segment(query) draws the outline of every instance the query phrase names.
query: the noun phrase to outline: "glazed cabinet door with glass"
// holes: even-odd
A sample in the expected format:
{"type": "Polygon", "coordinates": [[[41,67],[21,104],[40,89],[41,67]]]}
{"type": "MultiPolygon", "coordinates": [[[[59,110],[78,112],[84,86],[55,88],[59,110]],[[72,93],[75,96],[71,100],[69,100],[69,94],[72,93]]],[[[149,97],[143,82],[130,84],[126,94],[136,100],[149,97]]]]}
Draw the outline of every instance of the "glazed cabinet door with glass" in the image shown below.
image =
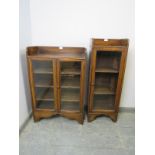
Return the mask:
{"type": "Polygon", "coordinates": [[[63,112],[68,112],[66,111],[73,112],[80,112],[80,89],[81,75],[81,61],[59,61],[59,73],[60,87],[59,92],[60,96],[59,100],[60,99],[59,103],[60,107],[60,111],[63,112]]]}
{"type": "Polygon", "coordinates": [[[47,110],[47,113],[54,112],[52,113],[56,113],[57,109],[56,98],[56,73],[54,72],[55,68],[55,61],[51,59],[39,59],[31,58],[33,59],[28,59],[29,63],[29,70],[30,82],[32,97],[32,107],[36,112],[36,117],[34,117],[35,121],[37,121],[37,114],[38,116],[40,112],[44,114],[47,110]]]}

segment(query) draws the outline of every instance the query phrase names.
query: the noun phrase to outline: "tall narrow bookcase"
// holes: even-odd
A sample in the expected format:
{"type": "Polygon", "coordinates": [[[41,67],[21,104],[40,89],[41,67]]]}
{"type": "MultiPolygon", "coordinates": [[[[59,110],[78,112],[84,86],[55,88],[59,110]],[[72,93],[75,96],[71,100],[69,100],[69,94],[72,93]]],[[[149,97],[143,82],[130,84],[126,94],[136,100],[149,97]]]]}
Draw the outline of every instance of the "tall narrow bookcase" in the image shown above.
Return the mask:
{"type": "Polygon", "coordinates": [[[27,50],[28,69],[32,100],[32,106],[34,121],[38,121],[42,118],[50,117],[56,115],[60,115],[68,118],[77,120],[78,122],[82,124],[84,119],[84,109],[83,105],[85,77],[85,71],[86,57],[85,48],[69,47],[60,48],[58,47],[42,47],[38,46],[36,47],[28,47],[27,50]]]}
{"type": "Polygon", "coordinates": [[[127,53],[128,49],[128,39],[111,39],[107,40],[103,39],[93,39],[93,43],[92,47],[90,65],[89,87],[88,104],[88,120],[89,122],[94,120],[97,116],[104,115],[109,116],[114,122],[117,121],[117,117],[119,109],[119,105],[121,94],[123,79],[125,70],[127,53]]]}

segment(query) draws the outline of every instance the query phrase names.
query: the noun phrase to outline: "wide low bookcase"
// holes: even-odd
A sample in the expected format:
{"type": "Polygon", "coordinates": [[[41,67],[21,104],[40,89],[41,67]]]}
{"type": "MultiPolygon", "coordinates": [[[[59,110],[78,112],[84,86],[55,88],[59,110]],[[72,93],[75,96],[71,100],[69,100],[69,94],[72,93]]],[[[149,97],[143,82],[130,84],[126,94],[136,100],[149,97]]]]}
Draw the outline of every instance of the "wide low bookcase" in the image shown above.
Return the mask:
{"type": "Polygon", "coordinates": [[[37,46],[39,47],[27,47],[27,56],[28,66],[29,80],[32,99],[32,106],[34,121],[38,121],[42,118],[47,118],[56,115],[60,115],[68,118],[77,120],[78,122],[82,124],[84,119],[84,108],[83,101],[84,95],[85,73],[86,57],[85,48],[71,47],[66,47],[62,48],[56,47],[43,47],[37,46]]]}
{"type": "Polygon", "coordinates": [[[125,70],[127,53],[128,49],[128,40],[126,39],[111,39],[107,40],[101,39],[93,39],[91,55],[90,64],[89,88],[88,103],[88,120],[89,122],[94,120],[97,116],[104,115],[108,116],[115,122],[117,119],[117,117],[119,109],[119,104],[120,100],[123,81],[124,74],[125,70]]]}

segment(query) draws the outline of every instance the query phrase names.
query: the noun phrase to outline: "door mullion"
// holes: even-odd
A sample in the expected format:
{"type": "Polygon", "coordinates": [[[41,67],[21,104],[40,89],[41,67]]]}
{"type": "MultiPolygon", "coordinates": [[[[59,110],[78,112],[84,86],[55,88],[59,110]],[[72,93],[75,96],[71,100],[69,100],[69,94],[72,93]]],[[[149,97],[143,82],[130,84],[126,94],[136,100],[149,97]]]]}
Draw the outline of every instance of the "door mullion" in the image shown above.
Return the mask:
{"type": "Polygon", "coordinates": [[[57,82],[56,80],[57,84],[56,88],[57,90],[57,112],[60,113],[61,107],[61,92],[60,88],[61,90],[60,85],[60,81],[61,83],[60,77],[61,79],[60,74],[60,62],[58,59],[56,65],[57,63],[56,67],[57,65],[56,70],[56,76],[57,82]]]}
{"type": "Polygon", "coordinates": [[[56,77],[55,79],[56,75],[55,77],[56,69],[56,60],[52,60],[53,66],[53,84],[54,88],[53,86],[54,92],[54,101],[55,111],[57,111],[57,98],[56,85],[57,85],[56,82],[56,77]]]}

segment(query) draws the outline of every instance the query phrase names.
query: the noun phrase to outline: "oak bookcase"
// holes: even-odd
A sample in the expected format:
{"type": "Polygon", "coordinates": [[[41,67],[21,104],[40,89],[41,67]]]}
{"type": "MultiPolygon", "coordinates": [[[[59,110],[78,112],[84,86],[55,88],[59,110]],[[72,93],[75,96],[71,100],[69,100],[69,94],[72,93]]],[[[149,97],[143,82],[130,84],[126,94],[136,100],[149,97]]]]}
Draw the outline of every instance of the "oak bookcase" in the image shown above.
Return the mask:
{"type": "Polygon", "coordinates": [[[90,64],[89,88],[88,103],[88,120],[89,122],[94,120],[97,116],[104,115],[109,116],[114,122],[117,121],[117,117],[119,109],[119,105],[121,94],[123,79],[125,70],[127,53],[128,49],[128,39],[111,39],[107,40],[103,39],[93,39],[91,55],[90,64]]]}
{"type": "Polygon", "coordinates": [[[32,105],[33,115],[34,121],[38,121],[42,118],[47,118],[56,115],[60,115],[68,118],[77,120],[79,123],[83,124],[84,116],[84,108],[83,101],[84,95],[85,73],[86,57],[85,48],[71,47],[66,47],[62,48],[56,47],[47,47],[35,46],[27,48],[27,56],[28,66],[29,80],[32,99],[32,105]]]}

